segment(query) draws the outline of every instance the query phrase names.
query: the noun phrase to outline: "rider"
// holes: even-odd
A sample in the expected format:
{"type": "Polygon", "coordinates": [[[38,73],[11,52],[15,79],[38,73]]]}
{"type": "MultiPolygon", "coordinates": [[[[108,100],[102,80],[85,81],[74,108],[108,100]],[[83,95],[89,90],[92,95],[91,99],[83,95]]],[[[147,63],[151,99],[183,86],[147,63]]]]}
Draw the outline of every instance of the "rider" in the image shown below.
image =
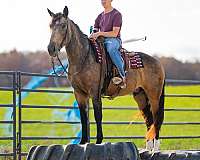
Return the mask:
{"type": "Polygon", "coordinates": [[[104,44],[110,56],[113,63],[114,63],[118,70],[121,77],[120,80],[118,77],[114,77],[113,81],[116,85],[117,84],[121,83],[120,87],[122,88],[126,88],[126,83],[124,67],[124,62],[121,56],[121,54],[119,50],[121,43],[120,32],[122,25],[122,16],[120,12],[116,9],[112,7],[112,4],[111,4],[113,0],[101,0],[101,3],[104,8],[104,12],[103,12],[100,14],[98,16],[95,21],[94,29],[94,33],[89,37],[96,40],[99,36],[104,36],[105,38],[104,44]],[[122,77],[122,81],[121,79],[122,77]]]}

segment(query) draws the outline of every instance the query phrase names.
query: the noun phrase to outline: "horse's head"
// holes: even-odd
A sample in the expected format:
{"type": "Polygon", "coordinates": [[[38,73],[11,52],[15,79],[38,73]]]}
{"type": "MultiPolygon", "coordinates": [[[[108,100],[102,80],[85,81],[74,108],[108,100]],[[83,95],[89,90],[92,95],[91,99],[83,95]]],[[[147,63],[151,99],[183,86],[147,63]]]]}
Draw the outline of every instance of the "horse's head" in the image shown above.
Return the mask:
{"type": "Polygon", "coordinates": [[[57,13],[55,14],[48,9],[47,8],[48,12],[52,18],[52,20],[50,24],[50,28],[52,32],[51,35],[50,41],[48,47],[48,51],[50,55],[51,56],[55,57],[64,46],[65,45],[66,45],[67,34],[68,30],[68,9],[66,5],[62,13],[57,13]]]}

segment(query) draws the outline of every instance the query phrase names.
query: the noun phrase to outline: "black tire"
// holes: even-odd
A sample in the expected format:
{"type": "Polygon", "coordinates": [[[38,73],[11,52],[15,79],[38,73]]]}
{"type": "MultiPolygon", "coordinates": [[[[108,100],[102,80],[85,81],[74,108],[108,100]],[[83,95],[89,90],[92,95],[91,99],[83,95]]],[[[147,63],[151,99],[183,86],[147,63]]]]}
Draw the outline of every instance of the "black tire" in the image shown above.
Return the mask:
{"type": "Polygon", "coordinates": [[[165,152],[160,152],[152,154],[148,152],[144,152],[140,153],[141,159],[142,160],[200,160],[200,151],[173,151],[175,152],[171,151],[163,151],[165,152]]]}
{"type": "Polygon", "coordinates": [[[127,142],[121,142],[117,143],[107,143],[99,145],[94,144],[76,145],[71,145],[73,144],[67,145],[61,145],[41,146],[35,146],[31,148],[27,157],[27,160],[140,160],[139,152],[138,152],[137,148],[133,143],[127,142]]]}

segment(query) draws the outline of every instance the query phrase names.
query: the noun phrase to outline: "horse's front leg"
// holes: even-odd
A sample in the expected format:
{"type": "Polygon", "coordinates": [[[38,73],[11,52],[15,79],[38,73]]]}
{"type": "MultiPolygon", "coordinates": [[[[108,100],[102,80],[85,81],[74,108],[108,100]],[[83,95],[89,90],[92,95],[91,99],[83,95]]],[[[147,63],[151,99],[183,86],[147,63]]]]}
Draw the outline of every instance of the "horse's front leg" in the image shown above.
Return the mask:
{"type": "Polygon", "coordinates": [[[102,103],[101,98],[95,97],[92,98],[92,99],[94,111],[94,114],[97,127],[97,137],[96,144],[101,144],[103,139],[102,124],[102,103]]]}
{"type": "Polygon", "coordinates": [[[76,91],[75,92],[75,96],[78,103],[79,108],[80,112],[81,121],[82,129],[82,137],[80,143],[80,144],[84,144],[88,142],[89,142],[89,138],[88,127],[89,123],[88,116],[87,110],[88,112],[89,97],[80,93],[76,91]]]}

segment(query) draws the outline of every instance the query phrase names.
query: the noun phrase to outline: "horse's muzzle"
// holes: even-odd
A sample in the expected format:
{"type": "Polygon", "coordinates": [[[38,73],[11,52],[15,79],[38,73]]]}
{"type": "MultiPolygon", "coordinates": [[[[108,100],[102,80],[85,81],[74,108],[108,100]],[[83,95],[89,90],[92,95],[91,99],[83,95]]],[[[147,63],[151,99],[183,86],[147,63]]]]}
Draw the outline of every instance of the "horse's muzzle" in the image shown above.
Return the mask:
{"type": "Polygon", "coordinates": [[[55,45],[51,43],[48,45],[48,51],[50,56],[56,57],[59,51],[59,49],[57,49],[55,45]]]}

